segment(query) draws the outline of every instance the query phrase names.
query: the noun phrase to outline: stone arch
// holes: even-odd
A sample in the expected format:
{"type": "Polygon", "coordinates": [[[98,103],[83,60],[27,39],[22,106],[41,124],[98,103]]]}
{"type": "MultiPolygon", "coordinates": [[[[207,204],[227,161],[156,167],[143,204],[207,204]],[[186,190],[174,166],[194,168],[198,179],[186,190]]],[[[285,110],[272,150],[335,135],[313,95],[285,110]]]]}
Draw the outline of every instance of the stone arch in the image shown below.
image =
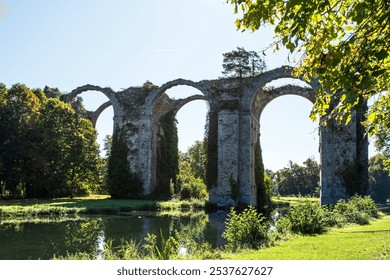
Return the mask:
{"type": "MultiPolygon", "coordinates": [[[[245,87],[244,95],[241,101],[241,105],[244,110],[256,111],[260,108],[254,108],[256,105],[262,105],[264,102],[264,107],[271,101],[279,96],[289,94],[293,94],[301,96],[305,98],[314,103],[315,99],[314,95],[314,91],[319,88],[319,84],[315,79],[311,79],[309,83],[300,77],[293,77],[293,68],[288,66],[283,66],[278,68],[268,71],[248,81],[249,85],[245,87]],[[305,82],[309,87],[310,85],[311,90],[298,86],[289,85],[280,87],[267,91],[264,87],[269,83],[276,80],[282,79],[285,78],[290,78],[299,80],[305,82]]],[[[262,109],[260,109],[261,113],[262,109]]]]}
{"type": "Polygon", "coordinates": [[[150,121],[150,126],[149,131],[145,130],[145,134],[149,134],[150,140],[150,159],[149,163],[151,167],[150,175],[146,181],[146,188],[148,193],[151,193],[156,186],[157,162],[157,156],[159,149],[159,142],[160,136],[164,133],[161,129],[160,123],[161,119],[169,114],[173,114],[175,116],[184,105],[196,100],[202,100],[209,101],[207,87],[201,83],[182,79],[178,79],[166,83],[153,91],[147,96],[145,109],[146,113],[145,116],[151,116],[150,121]],[[166,93],[167,90],[178,86],[189,86],[201,92],[203,94],[196,94],[185,98],[177,99],[171,99],[166,93]]]}
{"type": "Polygon", "coordinates": [[[260,115],[265,106],[274,99],[280,96],[290,94],[296,94],[304,97],[310,100],[314,101],[314,93],[315,81],[310,81],[311,89],[294,86],[286,86],[278,88],[270,92],[265,92],[264,86],[274,80],[285,78],[295,78],[292,76],[293,68],[285,66],[263,73],[256,77],[249,77],[238,81],[229,79],[221,80],[222,86],[217,94],[214,98],[219,104],[216,116],[217,122],[216,128],[218,132],[216,148],[217,152],[217,165],[216,169],[217,178],[216,187],[212,187],[210,191],[210,200],[214,202],[218,205],[248,204],[261,206],[264,202],[260,200],[258,195],[259,179],[262,172],[256,167],[261,166],[261,159],[259,160],[259,151],[261,155],[261,150],[259,136],[259,123],[260,115]]]}
{"type": "Polygon", "coordinates": [[[81,86],[75,89],[71,92],[66,95],[65,100],[65,101],[69,103],[70,102],[78,95],[82,94],[83,92],[90,91],[97,91],[103,93],[112,103],[112,101],[115,97],[114,96],[115,92],[110,88],[109,87],[103,88],[101,87],[88,84],[87,85],[81,86]]]}
{"type": "Polygon", "coordinates": [[[161,101],[167,98],[164,98],[165,93],[167,90],[176,86],[188,86],[196,89],[200,91],[206,98],[207,99],[209,99],[209,90],[207,89],[207,85],[204,84],[206,83],[199,82],[195,82],[190,80],[182,79],[177,79],[168,82],[159,87],[155,89],[150,93],[146,99],[145,106],[146,104],[146,112],[144,112],[148,115],[152,115],[154,106],[157,102],[157,100],[161,101]]]}
{"type": "Polygon", "coordinates": [[[264,166],[265,169],[278,170],[287,166],[290,160],[301,165],[306,159],[314,157],[318,163],[319,161],[320,143],[319,139],[320,125],[320,121],[312,121],[309,116],[313,104],[310,99],[297,94],[285,94],[277,97],[267,104],[261,113],[259,119],[259,135],[264,166]],[[303,149],[298,147],[304,147],[303,149]]]}
{"type": "MultiPolygon", "coordinates": [[[[87,91],[97,91],[102,93],[108,98],[110,103],[113,107],[114,113],[114,119],[118,118],[123,117],[123,111],[119,101],[116,96],[116,92],[110,88],[109,87],[101,88],[103,87],[88,84],[87,85],[81,86],[75,89],[69,93],[65,96],[65,102],[69,103],[70,102],[77,96],[87,91]]],[[[107,107],[102,107],[101,109],[100,107],[96,110],[98,115],[107,107]]],[[[96,113],[93,113],[93,118],[95,114],[96,113]]],[[[95,120],[97,120],[98,116],[97,116],[95,120]]]]}
{"type": "Polygon", "coordinates": [[[205,96],[207,96],[208,95],[206,90],[205,89],[202,85],[202,84],[198,82],[194,82],[190,80],[182,79],[177,79],[172,81],[171,81],[164,84],[158,88],[155,94],[156,96],[160,95],[165,92],[169,89],[174,87],[177,86],[187,86],[192,87],[200,91],[205,96]]]}
{"type": "Polygon", "coordinates": [[[96,127],[97,121],[100,116],[104,110],[113,105],[110,103],[112,102],[108,101],[99,106],[93,113],[92,111],[92,117],[91,115],[93,127],[96,127]]]}
{"type": "Polygon", "coordinates": [[[182,107],[191,102],[197,100],[203,100],[208,101],[208,100],[205,96],[201,95],[194,95],[187,97],[187,98],[175,100],[174,105],[172,110],[177,114],[177,113],[182,107]]]}
{"type": "Polygon", "coordinates": [[[260,118],[261,114],[267,105],[271,102],[279,97],[287,95],[294,95],[302,97],[314,104],[315,100],[315,91],[311,88],[305,88],[300,86],[290,85],[286,85],[280,87],[268,90],[260,89],[256,94],[252,102],[251,109],[252,112],[256,118],[260,118]]]}

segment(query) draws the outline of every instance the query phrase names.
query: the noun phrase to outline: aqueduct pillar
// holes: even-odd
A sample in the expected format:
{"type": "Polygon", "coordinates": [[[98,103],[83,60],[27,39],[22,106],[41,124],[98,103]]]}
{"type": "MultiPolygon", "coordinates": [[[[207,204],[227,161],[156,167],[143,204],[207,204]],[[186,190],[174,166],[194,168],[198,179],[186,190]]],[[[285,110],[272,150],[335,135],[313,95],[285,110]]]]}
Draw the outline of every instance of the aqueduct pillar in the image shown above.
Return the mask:
{"type": "Polygon", "coordinates": [[[320,132],[320,154],[321,172],[320,176],[321,188],[321,204],[334,204],[340,199],[346,199],[356,194],[365,195],[368,193],[368,140],[361,122],[364,118],[364,112],[355,112],[350,122],[346,125],[341,125],[333,120],[327,120],[326,125],[322,126],[320,132]]]}

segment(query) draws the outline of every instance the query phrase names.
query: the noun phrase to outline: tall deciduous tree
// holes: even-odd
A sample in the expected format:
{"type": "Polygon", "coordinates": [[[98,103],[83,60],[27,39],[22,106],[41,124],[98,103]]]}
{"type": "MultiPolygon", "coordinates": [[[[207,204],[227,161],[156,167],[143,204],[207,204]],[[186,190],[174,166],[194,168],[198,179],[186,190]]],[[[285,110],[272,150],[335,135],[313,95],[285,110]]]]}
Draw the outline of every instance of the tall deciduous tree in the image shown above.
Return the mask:
{"type": "Polygon", "coordinates": [[[192,175],[196,178],[200,178],[204,183],[206,180],[206,176],[207,154],[207,140],[205,139],[202,141],[197,141],[190,147],[188,149],[186,153],[191,170],[192,175]]]}
{"type": "Polygon", "coordinates": [[[17,196],[21,194],[18,187],[21,183],[25,183],[27,173],[30,174],[29,172],[25,172],[31,165],[33,159],[32,157],[35,153],[36,146],[32,138],[33,132],[38,115],[40,104],[38,99],[31,90],[25,86],[20,84],[16,84],[7,91],[4,86],[1,87],[2,97],[0,103],[0,146],[1,172],[0,170],[1,179],[8,190],[11,197],[17,196]]]}
{"type": "Polygon", "coordinates": [[[1,195],[6,192],[10,197],[21,196],[30,198],[39,197],[51,197],[81,195],[88,193],[91,188],[97,184],[97,164],[99,155],[96,140],[96,132],[89,121],[78,118],[71,106],[55,98],[47,98],[40,89],[32,91],[23,85],[17,84],[7,90],[4,85],[0,85],[0,173],[1,195]]]}
{"type": "Polygon", "coordinates": [[[273,45],[277,50],[283,44],[294,56],[297,62],[295,70],[296,75],[302,75],[306,78],[316,77],[322,86],[318,93],[311,116],[315,118],[317,114],[322,115],[329,114],[344,122],[348,122],[354,110],[363,106],[368,98],[375,96],[375,102],[369,109],[367,124],[368,131],[372,134],[383,133],[390,134],[390,100],[389,91],[390,69],[390,4],[388,0],[314,0],[310,1],[298,0],[285,1],[281,0],[265,0],[261,1],[243,0],[226,0],[234,5],[234,12],[240,15],[235,24],[242,30],[257,30],[263,25],[270,24],[275,27],[275,35],[273,45]]]}
{"type": "Polygon", "coordinates": [[[284,195],[318,195],[320,175],[320,170],[319,165],[314,159],[308,158],[303,164],[303,166],[297,164],[290,161],[289,166],[280,170],[272,174],[273,180],[275,186],[278,190],[279,194],[284,195]]]}
{"type": "Polygon", "coordinates": [[[241,47],[237,47],[237,49],[223,54],[223,63],[222,65],[224,70],[222,72],[225,76],[232,77],[241,78],[245,77],[254,76],[262,72],[266,68],[266,64],[258,54],[254,51],[247,51],[241,47]]]}

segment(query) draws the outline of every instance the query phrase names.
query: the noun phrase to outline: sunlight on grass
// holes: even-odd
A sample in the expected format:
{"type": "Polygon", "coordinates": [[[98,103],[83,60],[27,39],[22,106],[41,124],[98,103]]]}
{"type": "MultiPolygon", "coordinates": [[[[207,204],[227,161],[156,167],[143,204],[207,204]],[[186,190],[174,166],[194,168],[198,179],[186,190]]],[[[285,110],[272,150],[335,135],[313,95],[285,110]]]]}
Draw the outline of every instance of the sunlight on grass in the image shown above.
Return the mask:
{"type": "Polygon", "coordinates": [[[112,199],[107,195],[91,195],[93,196],[69,198],[45,199],[6,200],[0,200],[0,214],[4,217],[30,215],[34,216],[39,215],[50,215],[83,214],[89,214],[106,213],[117,214],[123,211],[146,210],[157,210],[157,201],[151,200],[112,199]]]}
{"type": "Polygon", "coordinates": [[[297,204],[302,202],[303,201],[309,201],[316,202],[320,203],[320,202],[319,198],[307,197],[299,197],[293,196],[291,197],[272,197],[272,201],[274,204],[291,205],[297,204]]]}
{"type": "Polygon", "coordinates": [[[351,225],[341,229],[332,229],[327,233],[321,235],[307,236],[298,236],[291,240],[279,243],[274,247],[266,248],[258,251],[248,250],[234,255],[228,253],[225,257],[229,259],[261,259],[284,260],[362,260],[381,259],[390,260],[390,216],[386,216],[381,219],[371,222],[371,224],[363,226],[355,225],[351,225]]]}

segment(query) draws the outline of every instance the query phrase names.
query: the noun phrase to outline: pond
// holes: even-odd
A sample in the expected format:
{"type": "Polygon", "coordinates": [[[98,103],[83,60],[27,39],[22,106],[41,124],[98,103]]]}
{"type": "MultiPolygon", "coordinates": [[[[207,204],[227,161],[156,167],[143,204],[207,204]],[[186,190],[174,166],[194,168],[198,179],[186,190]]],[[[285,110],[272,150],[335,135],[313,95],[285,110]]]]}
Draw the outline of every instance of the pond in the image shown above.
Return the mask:
{"type": "Polygon", "coordinates": [[[203,212],[196,212],[189,215],[169,216],[159,212],[133,212],[126,216],[79,216],[63,218],[38,218],[31,220],[0,220],[0,259],[6,260],[50,259],[54,256],[64,256],[68,253],[87,252],[99,256],[107,240],[111,240],[114,247],[120,245],[121,240],[129,241],[133,240],[137,243],[141,243],[148,234],[154,234],[158,237],[162,234],[165,238],[177,230],[181,240],[188,238],[201,243],[207,241],[214,248],[222,246],[224,242],[222,235],[224,228],[224,223],[227,213],[222,211],[207,214],[203,212]]]}

